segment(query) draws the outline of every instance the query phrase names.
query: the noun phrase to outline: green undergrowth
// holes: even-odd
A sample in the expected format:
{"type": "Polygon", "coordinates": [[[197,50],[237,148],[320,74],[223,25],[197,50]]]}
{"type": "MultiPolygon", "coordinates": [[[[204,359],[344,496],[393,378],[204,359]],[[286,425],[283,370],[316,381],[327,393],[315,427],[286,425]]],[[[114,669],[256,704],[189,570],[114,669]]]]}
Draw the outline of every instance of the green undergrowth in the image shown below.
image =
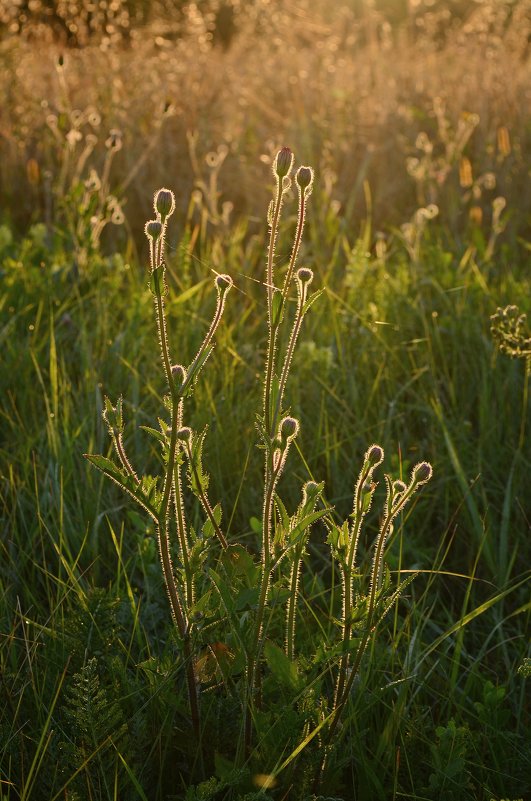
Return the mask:
{"type": "MultiPolygon", "coordinates": [[[[531,757],[525,678],[518,670],[528,653],[529,597],[529,417],[526,364],[498,353],[488,327],[495,308],[511,303],[529,312],[530,282],[523,249],[500,244],[492,256],[482,241],[452,242],[442,227],[427,228],[413,253],[397,233],[380,252],[368,224],[357,239],[333,212],[317,202],[300,259],[315,271],[315,285],[327,287],[305,324],[288,385],[292,411],[302,425],[282,487],[292,511],[299,502],[297,487],[306,480],[325,481],[325,495],[341,519],[349,514],[353,487],[367,442],[380,442],[388,455],[385,468],[404,477],[421,457],[433,463],[434,477],[395,529],[386,557],[395,585],[412,570],[420,573],[388,617],[362,666],[327,774],[326,796],[348,799],[464,799],[521,798],[530,793],[531,757]]],[[[268,710],[255,720],[258,744],[253,762],[234,770],[235,700],[223,677],[224,643],[204,641],[203,737],[207,764],[200,766],[191,736],[180,649],[170,624],[153,527],[83,460],[81,453],[110,453],[101,413],[104,397],[126,396],[126,447],[147,473],[157,462],[156,447],[138,426],[151,425],[161,408],[163,385],[151,355],[155,332],[146,271],[133,251],[106,257],[97,252],[81,267],[66,245],[37,224],[19,241],[2,227],[0,321],[0,483],[3,537],[0,543],[0,799],[64,799],[310,799],[316,751],[302,747],[299,759],[288,759],[303,742],[299,720],[319,720],[319,660],[310,686],[302,686],[296,664],[289,669],[266,649],[272,673],[262,687],[268,710]]],[[[211,362],[189,405],[194,428],[210,427],[204,454],[213,496],[224,499],[226,537],[245,546],[250,556],[245,579],[252,590],[252,557],[258,558],[261,466],[253,415],[262,402],[258,375],[266,349],[263,232],[241,222],[228,232],[192,243],[186,227],[168,245],[168,326],[184,364],[196,353],[215,306],[211,272],[228,273],[234,282],[211,362]]],[[[339,582],[322,527],[315,525],[308,549],[312,570],[302,570],[299,631],[301,668],[306,654],[327,654],[341,602],[339,582]]],[[[283,263],[290,239],[281,233],[276,262],[283,263]]],[[[240,596],[241,613],[254,595],[240,596]]]]}

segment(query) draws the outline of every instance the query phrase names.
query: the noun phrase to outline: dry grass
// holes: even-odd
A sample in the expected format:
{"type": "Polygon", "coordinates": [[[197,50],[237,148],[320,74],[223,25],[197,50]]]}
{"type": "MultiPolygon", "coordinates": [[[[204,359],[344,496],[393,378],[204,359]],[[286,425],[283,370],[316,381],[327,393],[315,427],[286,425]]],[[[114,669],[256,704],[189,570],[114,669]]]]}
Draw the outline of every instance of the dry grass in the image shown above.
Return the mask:
{"type": "Polygon", "coordinates": [[[215,223],[232,209],[217,202],[229,201],[238,213],[261,216],[267,195],[260,183],[256,152],[269,161],[279,144],[293,145],[303,161],[315,164],[327,199],[341,204],[346,226],[365,209],[364,180],[370,185],[375,225],[404,223],[421,203],[436,202],[442,208],[442,221],[456,233],[463,229],[473,204],[488,219],[492,198],[503,194],[512,210],[515,231],[529,201],[523,157],[528,126],[529,89],[528,68],[529,1],[460,3],[461,17],[453,17],[439,4],[425,9],[417,3],[398,21],[365,3],[340,2],[331,16],[326,3],[303,0],[296,4],[258,0],[253,4],[234,4],[236,32],[228,49],[216,44],[211,17],[202,15],[194,3],[187,4],[177,32],[169,17],[160,16],[134,32],[129,45],[102,43],[64,51],[64,66],[58,66],[63,50],[56,44],[9,38],[0,43],[2,108],[0,135],[3,158],[0,192],[6,212],[21,226],[34,217],[57,217],[51,204],[78,178],[85,179],[93,166],[102,174],[108,130],[121,129],[124,145],[114,159],[108,189],[126,203],[125,214],[132,228],[140,230],[152,189],[166,183],[176,189],[183,215],[200,172],[208,187],[213,173],[221,172],[219,185],[194,196],[198,203],[206,204],[215,223]],[[427,183],[408,176],[405,159],[422,157],[417,134],[426,132],[434,146],[431,176],[427,183]],[[450,140],[470,114],[479,118],[464,151],[449,157],[441,126],[448,124],[450,140]],[[190,157],[189,132],[196,134],[197,164],[190,157]],[[88,142],[91,152],[79,169],[88,142]],[[495,176],[496,183],[482,181],[483,175],[495,176]],[[468,159],[463,177],[462,154],[468,159]]]}

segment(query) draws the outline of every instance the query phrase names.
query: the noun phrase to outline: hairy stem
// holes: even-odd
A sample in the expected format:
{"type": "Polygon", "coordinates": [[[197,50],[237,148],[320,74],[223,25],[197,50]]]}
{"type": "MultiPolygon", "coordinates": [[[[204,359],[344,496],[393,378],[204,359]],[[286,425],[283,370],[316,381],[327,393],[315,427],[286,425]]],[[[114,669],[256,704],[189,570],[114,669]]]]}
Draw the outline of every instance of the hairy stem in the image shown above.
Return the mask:
{"type": "Polygon", "coordinates": [[[294,559],[291,568],[289,584],[289,594],[286,618],[286,656],[293,662],[295,655],[296,610],[299,580],[300,576],[303,546],[295,549],[294,559]]]}
{"type": "Polygon", "coordinates": [[[271,224],[266,276],[267,284],[267,309],[268,341],[265,371],[264,396],[264,420],[266,435],[271,436],[271,394],[274,369],[276,342],[279,320],[273,320],[273,311],[272,304],[274,287],[273,264],[276,241],[278,233],[278,226],[283,194],[282,182],[279,178],[277,185],[277,192],[271,224]]]}
{"type": "Polygon", "coordinates": [[[304,286],[299,297],[296,316],[293,325],[283,366],[279,383],[279,389],[271,424],[271,435],[273,435],[280,413],[284,394],[295,347],[300,331],[304,315],[303,310],[306,299],[307,291],[307,287],[304,286]]]}
{"type": "MultiPolygon", "coordinates": [[[[182,488],[181,471],[181,465],[179,459],[175,458],[173,473],[173,494],[177,532],[179,541],[185,578],[186,590],[185,596],[188,609],[194,604],[194,577],[190,567],[189,550],[190,546],[188,541],[186,521],[184,511],[184,504],[182,488]]],[[[181,428],[183,415],[183,399],[178,401],[178,408],[175,425],[177,431],[181,428]]]]}
{"type": "Polygon", "coordinates": [[[141,483],[133,468],[127,456],[123,442],[123,437],[121,432],[116,435],[113,435],[113,441],[115,449],[122,464],[127,473],[134,479],[136,484],[141,483]]]}
{"type": "Polygon", "coordinates": [[[294,241],[287,272],[285,278],[282,292],[283,304],[286,301],[293,276],[296,263],[301,244],[305,221],[306,198],[305,191],[299,187],[299,204],[297,222],[297,226],[294,241]]]}

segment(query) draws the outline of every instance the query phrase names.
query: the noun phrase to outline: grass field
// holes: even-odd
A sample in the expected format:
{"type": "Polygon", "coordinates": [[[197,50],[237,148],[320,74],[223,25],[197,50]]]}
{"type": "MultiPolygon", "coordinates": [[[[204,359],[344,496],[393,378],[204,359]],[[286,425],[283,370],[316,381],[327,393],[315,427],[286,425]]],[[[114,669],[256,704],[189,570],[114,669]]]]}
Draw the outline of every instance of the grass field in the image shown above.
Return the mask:
{"type": "MultiPolygon", "coordinates": [[[[529,712],[531,334],[524,318],[515,334],[510,311],[493,333],[490,318],[500,306],[530,314],[529,1],[367,2],[266,2],[144,3],[120,0],[96,18],[90,4],[7,3],[0,16],[1,155],[0,190],[0,801],[110,800],[193,801],[436,799],[487,801],[531,798],[531,730],[529,712]],[[274,306],[268,292],[268,203],[276,195],[275,154],[284,145],[296,153],[292,187],[286,190],[273,267],[281,290],[299,219],[296,168],[309,164],[316,171],[296,267],[311,268],[318,296],[304,318],[279,412],[300,422],[297,436],[268,428],[264,388],[274,306]],[[210,354],[184,410],[195,444],[206,425],[203,456],[214,515],[206,504],[177,410],[183,399],[165,379],[157,333],[158,297],[143,225],[153,216],[153,193],[163,185],[175,192],[176,207],[167,227],[165,317],[173,359],[191,369],[222,295],[226,300],[210,354]],[[87,453],[111,458],[120,423],[102,419],[106,396],[114,403],[123,395],[124,445],[138,474],[166,474],[173,449],[177,463],[167,485],[171,560],[170,603],[159,556],[163,512],[147,513],[84,458],[87,453]],[[385,526],[386,474],[408,483],[412,468],[427,460],[434,475],[396,518],[385,544],[385,568],[375,580],[372,550],[385,526]],[[338,539],[342,521],[363,520],[350,618],[345,611],[345,562],[338,539]],[[374,502],[352,517],[354,488],[373,442],[386,452],[380,471],[359,486],[374,502]],[[305,535],[289,546],[306,482],[325,482],[313,517],[298,527],[305,535]],[[188,625],[172,622],[172,581],[188,625]],[[181,461],[183,508],[189,530],[178,527],[181,461]],[[230,545],[225,550],[213,533],[218,524],[230,545]],[[342,681],[348,690],[336,721],[342,681]],[[289,608],[297,631],[290,647],[289,608]],[[299,581],[287,570],[301,560],[299,581]],[[192,713],[195,682],[199,719],[192,713]]],[[[276,341],[280,355],[289,347],[306,276],[286,299],[276,341]]]]}

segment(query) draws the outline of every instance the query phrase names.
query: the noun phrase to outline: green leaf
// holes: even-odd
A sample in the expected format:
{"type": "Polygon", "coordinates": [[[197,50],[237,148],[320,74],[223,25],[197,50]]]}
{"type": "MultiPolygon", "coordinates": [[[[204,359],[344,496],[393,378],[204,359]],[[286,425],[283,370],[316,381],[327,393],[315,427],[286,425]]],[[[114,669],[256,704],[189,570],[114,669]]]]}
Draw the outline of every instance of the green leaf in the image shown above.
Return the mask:
{"type": "MultiPolygon", "coordinates": [[[[216,532],[213,524],[209,516],[205,522],[202,529],[203,534],[205,538],[209,538],[213,536],[216,532]]],[[[220,526],[222,517],[222,508],[219,502],[212,510],[214,519],[218,527],[220,526]]]]}
{"type": "Polygon", "coordinates": [[[252,609],[257,608],[259,596],[259,587],[245,587],[237,594],[235,601],[235,607],[236,611],[242,611],[245,609],[252,609]]]}
{"type": "Polygon", "coordinates": [[[155,297],[160,297],[166,293],[165,276],[165,266],[164,263],[154,269],[151,275],[151,280],[149,284],[150,290],[155,297]]]}
{"type": "Polygon", "coordinates": [[[297,545],[304,537],[305,532],[309,535],[309,530],[312,524],[323,517],[328,513],[328,509],[322,509],[311,513],[302,518],[293,528],[289,533],[289,545],[297,545]]]}
{"type": "Polygon", "coordinates": [[[200,350],[187,370],[187,376],[181,390],[181,395],[184,397],[189,396],[200,371],[208,359],[214,349],[214,345],[210,344],[204,350],[200,350]]]}
{"type": "Polygon", "coordinates": [[[221,553],[221,561],[230,579],[239,576],[243,576],[249,586],[256,586],[260,570],[247,550],[241,545],[230,545],[221,553]]]}
{"type": "Polygon", "coordinates": [[[215,771],[217,777],[222,780],[227,779],[233,775],[235,768],[233,762],[229,760],[216,751],[214,755],[214,759],[215,771]]]}
{"type": "Polygon", "coordinates": [[[275,290],[272,299],[272,325],[275,329],[281,322],[283,314],[283,306],[284,306],[282,293],[278,290],[275,290]]]}
{"type": "Polygon", "coordinates": [[[202,451],[204,440],[208,429],[207,425],[200,434],[193,437],[192,444],[191,463],[188,470],[190,488],[195,495],[200,498],[202,494],[206,493],[209,485],[209,476],[204,473],[202,463],[202,451]]]}
{"type": "Polygon", "coordinates": [[[303,317],[309,309],[322,294],[325,291],[323,287],[322,289],[318,290],[311,294],[305,303],[302,310],[303,317]]]}
{"type": "Polygon", "coordinates": [[[288,530],[290,523],[290,519],[287,512],[286,508],[283,502],[279,496],[275,493],[275,504],[277,507],[280,516],[282,528],[285,530],[288,530]]]}
{"type": "Polygon", "coordinates": [[[264,646],[264,653],[267,664],[273,674],[283,686],[292,690],[298,690],[300,683],[296,663],[291,661],[286,655],[282,649],[272,642],[267,640],[264,646]]]}
{"type": "Polygon", "coordinates": [[[159,441],[165,445],[167,441],[165,434],[158,430],[148,426],[142,425],[138,427],[145,431],[159,441]]]}
{"type": "Polygon", "coordinates": [[[249,519],[249,524],[252,530],[255,534],[262,534],[262,523],[258,518],[253,516],[249,519]]]}
{"type": "Polygon", "coordinates": [[[119,467],[112,460],[101,455],[84,454],[85,458],[91,463],[98,468],[102,472],[110,471],[114,471],[121,472],[119,467]]]}

